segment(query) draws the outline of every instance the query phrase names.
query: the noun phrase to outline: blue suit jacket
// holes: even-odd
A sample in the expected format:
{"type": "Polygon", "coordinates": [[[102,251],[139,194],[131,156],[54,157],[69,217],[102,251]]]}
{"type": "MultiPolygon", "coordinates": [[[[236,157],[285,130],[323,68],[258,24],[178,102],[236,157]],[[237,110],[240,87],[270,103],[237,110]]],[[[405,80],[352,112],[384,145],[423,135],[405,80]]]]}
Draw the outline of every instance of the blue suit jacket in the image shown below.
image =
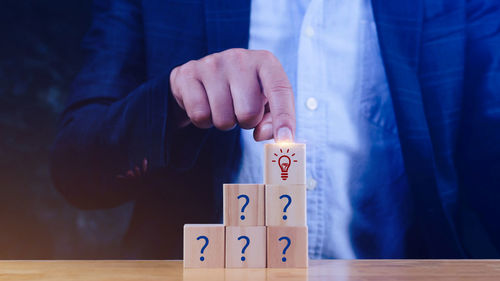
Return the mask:
{"type": "MultiPolygon", "coordinates": [[[[138,258],[180,257],[182,246],[182,224],[190,222],[212,222],[221,218],[221,186],[238,167],[240,153],[239,128],[225,133],[214,129],[202,130],[191,127],[179,130],[172,126],[172,103],[169,92],[169,72],[176,66],[228,48],[248,46],[250,0],[96,0],[92,27],[83,43],[89,54],[85,66],[76,80],[64,114],[52,155],[52,173],[56,187],[73,203],[83,208],[98,208],[111,207],[131,200],[135,201],[134,214],[124,244],[123,256],[138,258]],[[116,176],[141,165],[145,158],[149,162],[144,176],[123,178],[116,176]]],[[[495,0],[372,0],[382,55],[391,91],[407,177],[412,193],[408,229],[404,229],[406,256],[414,258],[499,257],[500,243],[500,127],[500,5],[495,0]]],[[[366,256],[359,250],[359,257],[380,257],[366,256]]]]}

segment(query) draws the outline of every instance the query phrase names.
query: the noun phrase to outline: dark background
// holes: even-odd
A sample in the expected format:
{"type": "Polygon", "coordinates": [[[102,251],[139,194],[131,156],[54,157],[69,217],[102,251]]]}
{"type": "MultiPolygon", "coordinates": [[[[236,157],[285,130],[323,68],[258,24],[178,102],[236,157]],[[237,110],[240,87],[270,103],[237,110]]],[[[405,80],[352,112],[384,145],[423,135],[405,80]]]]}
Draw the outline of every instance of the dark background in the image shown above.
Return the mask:
{"type": "Polygon", "coordinates": [[[127,227],[132,205],[126,205],[112,210],[96,211],[82,211],[70,206],[52,186],[49,170],[49,157],[50,147],[55,137],[57,121],[70,90],[72,81],[79,70],[84,59],[80,47],[81,41],[90,24],[91,0],[0,0],[0,208],[0,259],[41,259],[86,258],[119,258],[118,246],[127,227]]]}

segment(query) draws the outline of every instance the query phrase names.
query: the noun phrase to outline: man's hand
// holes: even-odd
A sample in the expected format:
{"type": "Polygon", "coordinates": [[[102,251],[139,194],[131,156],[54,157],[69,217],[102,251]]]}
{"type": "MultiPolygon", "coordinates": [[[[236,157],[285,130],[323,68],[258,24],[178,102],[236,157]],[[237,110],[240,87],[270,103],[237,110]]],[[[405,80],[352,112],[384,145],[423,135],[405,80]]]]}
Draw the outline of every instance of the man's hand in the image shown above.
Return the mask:
{"type": "Polygon", "coordinates": [[[186,113],[188,120],[200,128],[208,128],[214,126],[221,130],[233,129],[236,124],[245,129],[255,128],[253,137],[258,141],[270,139],[274,136],[276,141],[285,140],[293,140],[295,129],[295,120],[294,97],[290,83],[279,61],[273,54],[267,51],[261,51],[241,49],[230,49],[225,51],[207,56],[199,60],[190,61],[173,69],[170,75],[170,83],[173,95],[179,105],[186,113]]]}

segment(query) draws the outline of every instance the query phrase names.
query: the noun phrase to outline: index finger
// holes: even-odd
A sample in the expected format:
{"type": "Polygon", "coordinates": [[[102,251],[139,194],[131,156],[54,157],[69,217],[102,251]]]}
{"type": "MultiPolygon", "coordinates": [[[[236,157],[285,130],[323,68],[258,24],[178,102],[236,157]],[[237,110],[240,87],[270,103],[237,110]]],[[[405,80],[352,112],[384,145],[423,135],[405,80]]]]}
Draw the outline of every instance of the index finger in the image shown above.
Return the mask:
{"type": "Polygon", "coordinates": [[[261,84],[263,93],[266,97],[269,103],[269,107],[272,119],[273,129],[273,134],[276,141],[293,141],[295,133],[296,120],[295,119],[295,107],[293,90],[286,74],[281,64],[277,58],[269,52],[264,51],[257,70],[261,84]]]}

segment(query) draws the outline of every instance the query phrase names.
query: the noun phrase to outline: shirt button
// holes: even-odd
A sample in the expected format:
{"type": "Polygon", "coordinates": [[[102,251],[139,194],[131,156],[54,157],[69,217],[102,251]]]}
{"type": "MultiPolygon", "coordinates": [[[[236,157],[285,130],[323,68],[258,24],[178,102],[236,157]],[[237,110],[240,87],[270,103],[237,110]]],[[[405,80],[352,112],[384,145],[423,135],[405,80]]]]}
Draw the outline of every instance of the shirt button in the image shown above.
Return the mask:
{"type": "Polygon", "coordinates": [[[317,185],[317,181],[316,180],[312,178],[308,178],[306,182],[306,188],[309,190],[313,190],[315,189],[317,185]]]}
{"type": "Polygon", "coordinates": [[[313,28],[310,26],[308,26],[305,30],[305,35],[308,37],[313,37],[315,32],[313,28]]]}
{"type": "Polygon", "coordinates": [[[316,99],[312,97],[311,97],[306,100],[306,106],[309,110],[313,111],[317,109],[318,105],[318,103],[316,99]]]}

